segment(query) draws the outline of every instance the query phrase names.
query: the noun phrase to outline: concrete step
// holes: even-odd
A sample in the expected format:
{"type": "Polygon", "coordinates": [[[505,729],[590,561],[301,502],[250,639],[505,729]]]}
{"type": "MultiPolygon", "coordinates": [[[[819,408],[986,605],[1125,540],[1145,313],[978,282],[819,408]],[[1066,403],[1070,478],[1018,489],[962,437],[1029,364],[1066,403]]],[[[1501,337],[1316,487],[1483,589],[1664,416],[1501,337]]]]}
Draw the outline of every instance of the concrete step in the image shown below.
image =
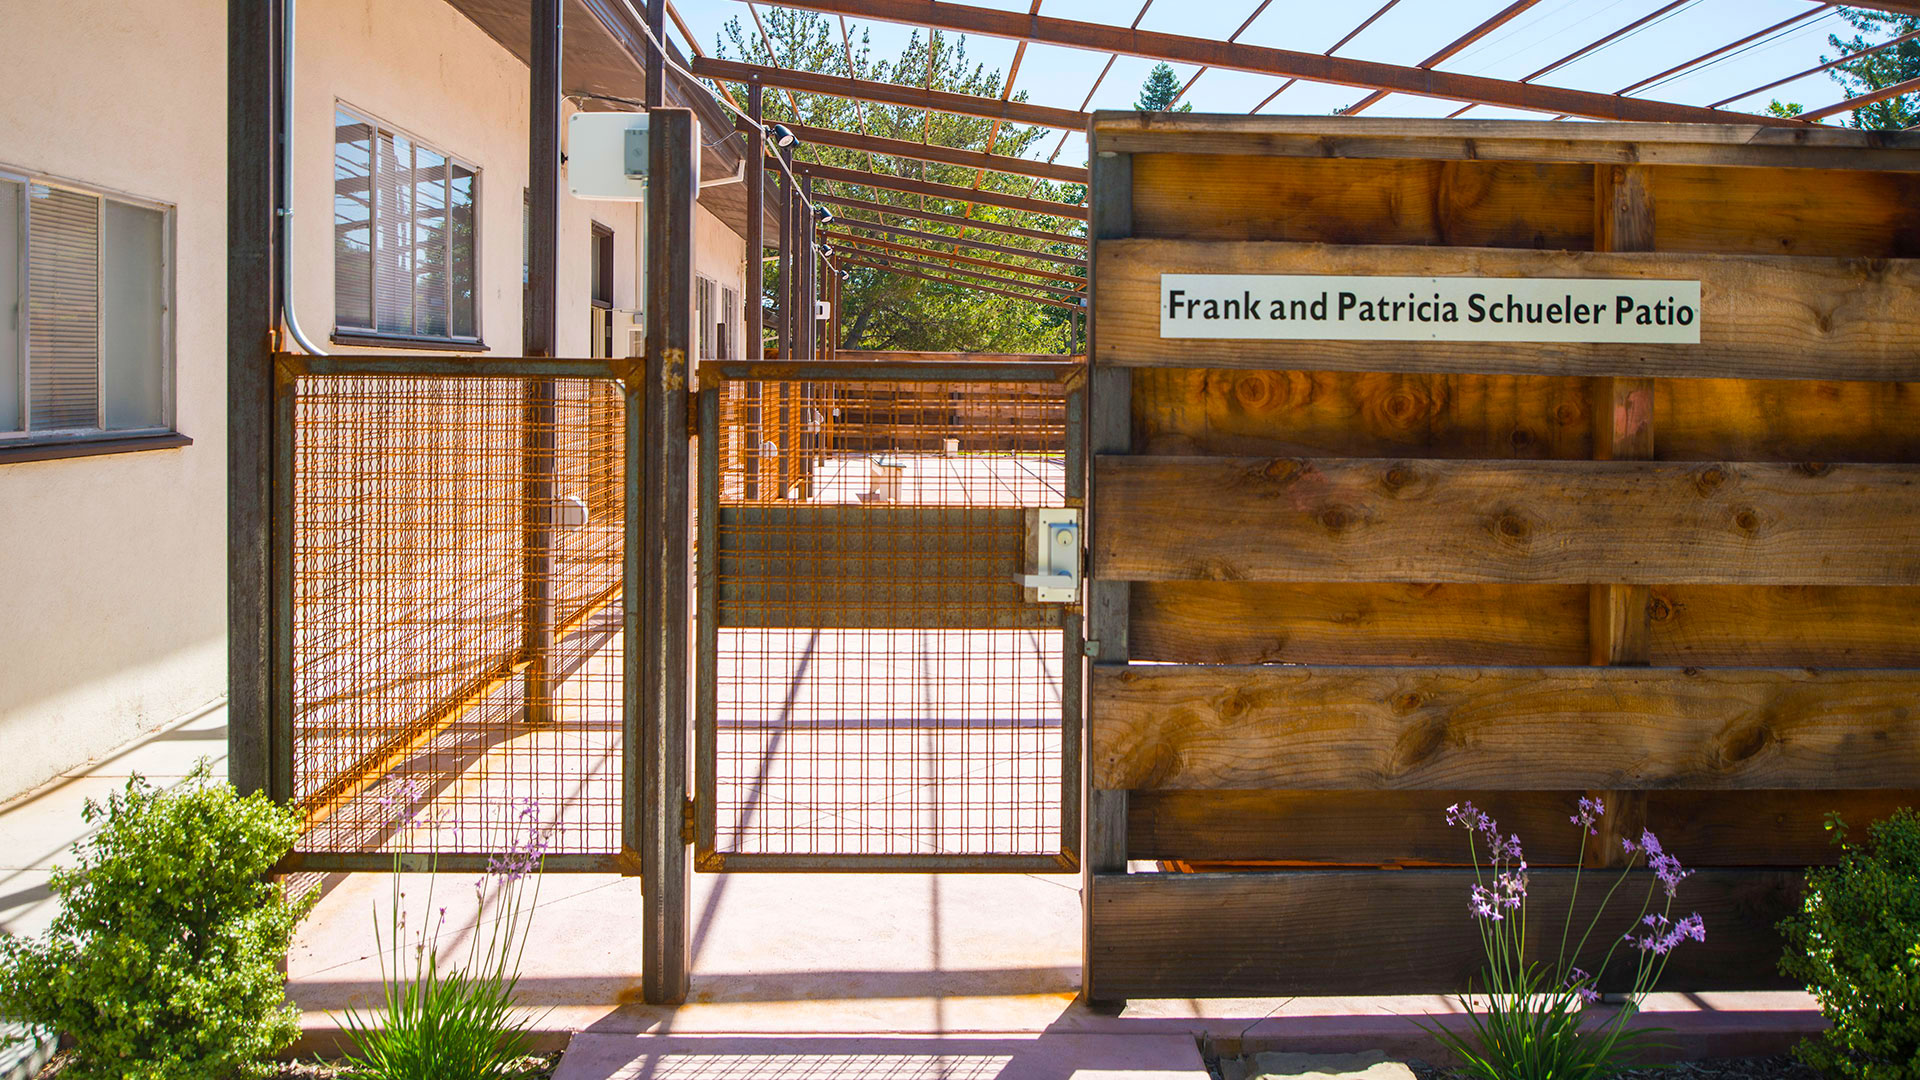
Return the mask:
{"type": "Polygon", "coordinates": [[[570,1041],[553,1080],[881,1080],[1207,1080],[1208,1073],[1194,1038],[1188,1035],[1058,1033],[936,1036],[886,1035],[828,1036],[770,1035],[617,1035],[582,1032],[570,1041]]]}

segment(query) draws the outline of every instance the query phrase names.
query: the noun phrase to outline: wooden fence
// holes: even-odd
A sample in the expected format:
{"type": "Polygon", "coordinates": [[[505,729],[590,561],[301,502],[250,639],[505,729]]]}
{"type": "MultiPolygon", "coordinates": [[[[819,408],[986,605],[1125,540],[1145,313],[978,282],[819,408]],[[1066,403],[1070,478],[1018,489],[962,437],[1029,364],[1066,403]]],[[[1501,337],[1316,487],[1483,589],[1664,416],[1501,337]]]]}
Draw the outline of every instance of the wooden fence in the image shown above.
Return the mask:
{"type": "Polygon", "coordinates": [[[1676,954],[1666,984],[1674,990],[1779,986],[1775,922],[1795,904],[1802,866],[1833,859],[1822,816],[1835,810],[1857,825],[1920,799],[1920,261],[1920,136],[1821,129],[1101,114],[1094,121],[1089,643],[1088,996],[1093,997],[1460,991],[1478,965],[1463,836],[1442,821],[1445,806],[1470,798],[1527,841],[1538,911],[1564,904],[1574,866],[1615,867],[1644,826],[1698,873],[1683,884],[1675,911],[1704,914],[1709,938],[1676,954]],[[1161,338],[1161,277],[1178,273],[1698,280],[1702,295],[1698,345],[1161,338]],[[1584,838],[1567,819],[1582,794],[1607,804],[1601,835],[1584,838]]]}

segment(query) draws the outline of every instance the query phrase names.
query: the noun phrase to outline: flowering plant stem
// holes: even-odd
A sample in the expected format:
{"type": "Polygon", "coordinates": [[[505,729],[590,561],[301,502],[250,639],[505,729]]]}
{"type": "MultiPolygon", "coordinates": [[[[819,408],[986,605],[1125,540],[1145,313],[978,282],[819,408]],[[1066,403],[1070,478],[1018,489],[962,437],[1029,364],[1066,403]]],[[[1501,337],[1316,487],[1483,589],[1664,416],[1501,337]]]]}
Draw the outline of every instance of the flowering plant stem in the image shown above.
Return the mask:
{"type": "MultiPolygon", "coordinates": [[[[1650,831],[1622,843],[1629,858],[1578,935],[1574,935],[1582,870],[1576,866],[1554,961],[1550,964],[1528,957],[1528,869],[1518,835],[1503,833],[1495,820],[1467,802],[1447,809],[1448,822],[1467,829],[1474,879],[1469,906],[1486,958],[1482,985],[1459,998],[1469,1028],[1464,1037],[1435,1023],[1426,1030],[1457,1057],[1473,1080],[1603,1080],[1629,1066],[1658,1032],[1632,1024],[1646,995],[1658,983],[1674,948],[1687,939],[1704,941],[1704,924],[1697,913],[1674,922],[1670,913],[1680,880],[1690,875],[1650,831]],[[1626,998],[1610,1017],[1591,1016],[1588,1009],[1599,1001],[1599,976],[1576,966],[1620,889],[1642,864],[1655,871],[1630,931],[1611,942],[1594,971],[1605,974],[1622,944],[1638,953],[1626,998]],[[1666,894],[1659,913],[1649,914],[1660,890],[1666,894]]],[[[1604,808],[1598,799],[1582,798],[1570,820],[1584,836],[1593,835],[1604,808]]]]}

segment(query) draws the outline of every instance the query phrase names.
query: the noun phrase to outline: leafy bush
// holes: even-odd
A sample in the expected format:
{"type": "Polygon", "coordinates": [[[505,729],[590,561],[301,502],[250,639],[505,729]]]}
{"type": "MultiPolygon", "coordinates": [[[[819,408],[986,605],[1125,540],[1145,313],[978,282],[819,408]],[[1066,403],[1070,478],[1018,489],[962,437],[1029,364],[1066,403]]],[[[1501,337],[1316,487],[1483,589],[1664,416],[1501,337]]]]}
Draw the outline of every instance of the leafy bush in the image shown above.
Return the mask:
{"type": "Polygon", "coordinates": [[[1831,815],[1826,825],[1844,849],[1837,866],[1809,870],[1801,913],[1779,924],[1788,946],[1780,966],[1784,973],[1805,981],[1831,1027],[1822,1036],[1803,1042],[1797,1052],[1805,1062],[1829,1075],[1854,1080],[1913,1080],[1920,1077],[1920,815],[1905,807],[1887,819],[1869,826],[1866,845],[1848,843],[1844,822],[1831,815]]]}
{"type": "Polygon", "coordinates": [[[61,1031],[75,1042],[74,1076],[138,1078],[142,1080],[205,1080],[257,1072],[256,1063],[289,1045],[299,1030],[278,966],[314,895],[290,901],[264,874],[290,849],[298,831],[298,816],[257,794],[241,797],[227,783],[210,783],[204,764],[173,790],[158,790],[137,776],[103,806],[88,800],[84,820],[101,826],[93,839],[75,847],[78,866],[53,870],[50,886],[62,905],[45,937],[0,939],[0,1011],[61,1031]]]}
{"type": "MultiPolygon", "coordinates": [[[[1529,943],[1551,944],[1551,929],[1535,938],[1528,936],[1529,869],[1517,834],[1504,833],[1495,820],[1469,802],[1447,808],[1447,821],[1465,829],[1476,882],[1470,889],[1469,911],[1479,932],[1487,962],[1477,998],[1471,992],[1459,998],[1470,1029],[1466,1038],[1435,1025],[1426,1029],[1457,1058],[1469,1080],[1604,1080],[1621,1072],[1653,1045],[1654,1030],[1632,1026],[1644,998],[1656,986],[1674,949],[1688,940],[1705,941],[1705,924],[1697,913],[1673,919],[1673,905],[1680,883],[1690,874],[1650,831],[1622,842],[1629,859],[1577,936],[1575,918],[1582,868],[1576,863],[1565,917],[1559,928],[1557,953],[1551,963],[1529,955],[1529,943]],[[1633,980],[1622,1005],[1611,1017],[1591,1018],[1586,1009],[1599,1001],[1598,977],[1576,966],[1618,891],[1641,864],[1652,871],[1636,920],[1626,934],[1609,942],[1593,971],[1605,973],[1623,944],[1633,955],[1633,980]]],[[[1584,835],[1595,835],[1605,806],[1597,799],[1581,798],[1569,821],[1584,835]]]]}

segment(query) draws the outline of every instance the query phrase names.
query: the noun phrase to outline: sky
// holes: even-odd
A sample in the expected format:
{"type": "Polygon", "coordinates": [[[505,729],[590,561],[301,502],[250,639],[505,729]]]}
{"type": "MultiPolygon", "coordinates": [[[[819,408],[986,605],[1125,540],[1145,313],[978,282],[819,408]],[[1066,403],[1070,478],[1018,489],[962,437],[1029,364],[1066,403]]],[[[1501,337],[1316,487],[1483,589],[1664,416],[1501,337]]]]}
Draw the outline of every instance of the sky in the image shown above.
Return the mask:
{"type": "MultiPolygon", "coordinates": [[[[1713,49],[1820,6],[1807,0],[1693,0],[1658,20],[1539,80],[1545,84],[1612,93],[1713,49]]],[[[1439,66],[1441,70],[1509,79],[1522,77],[1663,6],[1669,0],[1546,0],[1439,66]]],[[[1813,66],[1837,54],[1828,43],[1829,33],[1851,38],[1853,30],[1830,7],[1727,56],[1636,92],[1632,95],[1704,106],[1813,66]]],[[[1510,0],[1402,0],[1337,55],[1413,66],[1507,5],[1510,0]]],[[[1326,50],[1377,8],[1382,0],[1275,0],[1237,40],[1247,43],[1314,53],[1326,50]]],[[[1079,109],[1110,54],[1050,45],[1030,45],[1014,86],[1037,104],[1079,109]]],[[[1232,35],[1260,0],[1153,0],[1140,28],[1216,40],[1232,35]]],[[[1186,97],[1198,112],[1248,113],[1285,81],[1280,78],[1214,69],[1201,76],[1186,97]]],[[[1267,104],[1261,114],[1326,115],[1365,96],[1364,90],[1301,81],[1267,104]]],[[[1730,110],[1761,111],[1773,97],[1818,109],[1848,96],[1824,72],[1724,105],[1730,110]]],[[[751,32],[752,20],[744,0],[674,0],[676,8],[711,55],[724,22],[738,15],[751,32]]],[[[1156,61],[1124,56],[1115,63],[1086,108],[1129,109],[1156,61]]],[[[1124,26],[1139,12],[1141,0],[1043,0],[1041,15],[1124,26]]],[[[856,49],[867,33],[876,57],[897,56],[915,27],[848,18],[856,49]]],[[[1367,109],[1370,116],[1442,117],[1458,108],[1459,103],[1395,94],[1367,109]]],[[[1084,134],[1042,138],[1028,155],[1080,166],[1086,160],[1084,134]]],[[[973,35],[966,42],[971,59],[1003,71],[1010,65],[1016,42],[973,35]]],[[[1539,113],[1480,106],[1465,117],[1546,119],[1539,113]]],[[[1026,12],[1029,0],[965,0],[971,6],[1026,12]]],[[[1183,84],[1195,67],[1174,65],[1183,84]]]]}

